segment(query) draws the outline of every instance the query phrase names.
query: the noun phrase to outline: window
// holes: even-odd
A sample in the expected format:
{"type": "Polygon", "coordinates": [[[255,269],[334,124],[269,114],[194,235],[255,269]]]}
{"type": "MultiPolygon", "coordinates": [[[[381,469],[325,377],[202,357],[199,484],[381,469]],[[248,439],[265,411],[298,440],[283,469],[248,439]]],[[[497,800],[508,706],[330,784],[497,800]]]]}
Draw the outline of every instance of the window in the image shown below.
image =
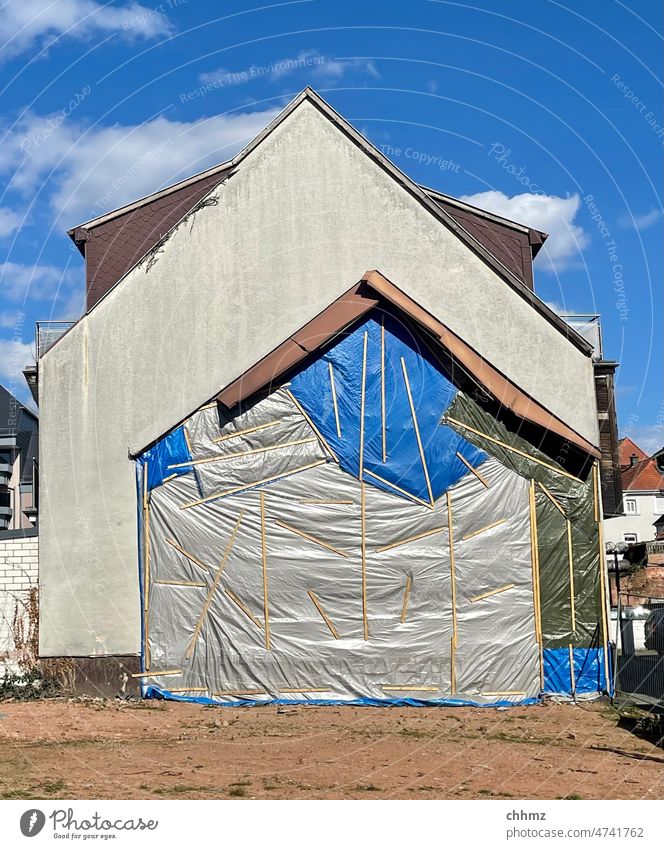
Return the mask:
{"type": "Polygon", "coordinates": [[[637,506],[637,500],[634,498],[624,498],[624,510],[625,514],[630,515],[635,515],[638,513],[637,506]]]}
{"type": "Polygon", "coordinates": [[[624,542],[629,543],[634,543],[638,542],[638,537],[636,533],[624,533],[623,536],[624,542]]]}

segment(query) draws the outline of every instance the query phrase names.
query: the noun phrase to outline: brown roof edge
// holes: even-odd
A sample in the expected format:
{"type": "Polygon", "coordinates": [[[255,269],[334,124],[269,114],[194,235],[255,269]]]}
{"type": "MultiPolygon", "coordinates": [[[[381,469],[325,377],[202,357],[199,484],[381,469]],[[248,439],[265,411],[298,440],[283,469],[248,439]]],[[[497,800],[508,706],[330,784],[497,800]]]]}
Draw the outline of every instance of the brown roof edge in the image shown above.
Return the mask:
{"type": "Polygon", "coordinates": [[[381,297],[391,303],[432,334],[495,399],[518,416],[554,433],[577,446],[593,457],[601,456],[598,449],[524,392],[492,366],[467,344],[413,300],[377,270],[367,271],[359,282],[317,316],[233,382],[215,397],[229,409],[277,381],[287,372],[379,303],[381,297]]]}

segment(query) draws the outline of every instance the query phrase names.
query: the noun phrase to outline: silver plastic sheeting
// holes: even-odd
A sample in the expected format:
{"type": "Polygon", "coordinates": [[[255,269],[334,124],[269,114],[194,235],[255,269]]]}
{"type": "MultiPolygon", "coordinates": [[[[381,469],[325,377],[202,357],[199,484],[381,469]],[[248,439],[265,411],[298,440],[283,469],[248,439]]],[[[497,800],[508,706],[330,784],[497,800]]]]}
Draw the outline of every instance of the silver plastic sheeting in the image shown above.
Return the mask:
{"type": "Polygon", "coordinates": [[[195,414],[187,424],[194,460],[217,453],[227,458],[218,463],[195,464],[193,472],[168,481],[151,492],[149,506],[149,589],[146,628],[150,672],[143,683],[167,694],[220,701],[282,699],[351,701],[365,699],[452,700],[491,703],[537,697],[541,673],[534,621],[527,481],[492,459],[478,469],[488,486],[470,473],[449,492],[452,517],[454,569],[450,555],[447,496],[438,499],[433,509],[381,490],[342,471],[317,441],[303,443],[300,456],[290,448],[251,454],[246,467],[227,455],[311,438],[313,432],[283,389],[255,405],[243,420],[220,424],[214,407],[195,414]],[[278,423],[216,443],[217,437],[248,430],[271,421],[278,423]],[[201,498],[239,487],[236,493],[200,503],[201,498]],[[269,483],[251,487],[256,481],[273,477],[269,483]]]}

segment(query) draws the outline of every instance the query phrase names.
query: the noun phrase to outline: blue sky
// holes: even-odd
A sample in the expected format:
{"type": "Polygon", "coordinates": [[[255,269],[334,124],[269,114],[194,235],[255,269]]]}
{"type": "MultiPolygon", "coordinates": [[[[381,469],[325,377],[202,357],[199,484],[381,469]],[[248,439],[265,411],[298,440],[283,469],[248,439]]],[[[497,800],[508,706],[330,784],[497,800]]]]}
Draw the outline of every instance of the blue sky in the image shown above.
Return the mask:
{"type": "Polygon", "coordinates": [[[664,409],[662,387],[662,205],[664,122],[662,107],[662,12],[660,0],[576,2],[485,0],[458,3],[421,0],[400,4],[310,0],[270,4],[176,0],[102,3],[91,0],[6,0],[0,9],[1,156],[0,161],[0,381],[26,400],[20,369],[33,358],[34,320],[77,318],[82,307],[83,261],[66,235],[66,229],[232,156],[296,93],[309,83],[414,180],[552,233],[535,265],[537,293],[560,311],[602,313],[605,358],[619,360],[617,399],[621,430],[652,451],[664,444],[664,409]]]}

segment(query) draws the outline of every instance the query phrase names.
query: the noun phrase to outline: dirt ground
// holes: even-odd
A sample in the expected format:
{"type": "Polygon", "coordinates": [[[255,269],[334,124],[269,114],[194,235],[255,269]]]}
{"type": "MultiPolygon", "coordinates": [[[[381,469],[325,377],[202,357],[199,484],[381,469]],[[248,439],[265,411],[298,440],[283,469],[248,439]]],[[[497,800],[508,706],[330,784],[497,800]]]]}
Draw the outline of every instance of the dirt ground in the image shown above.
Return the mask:
{"type": "Polygon", "coordinates": [[[505,709],[278,707],[229,709],[170,702],[112,702],[55,699],[26,703],[0,702],[0,738],[4,746],[0,766],[0,798],[75,799],[245,798],[386,799],[509,798],[664,799],[664,751],[618,725],[618,716],[607,702],[580,706],[551,704],[505,709]]]}

